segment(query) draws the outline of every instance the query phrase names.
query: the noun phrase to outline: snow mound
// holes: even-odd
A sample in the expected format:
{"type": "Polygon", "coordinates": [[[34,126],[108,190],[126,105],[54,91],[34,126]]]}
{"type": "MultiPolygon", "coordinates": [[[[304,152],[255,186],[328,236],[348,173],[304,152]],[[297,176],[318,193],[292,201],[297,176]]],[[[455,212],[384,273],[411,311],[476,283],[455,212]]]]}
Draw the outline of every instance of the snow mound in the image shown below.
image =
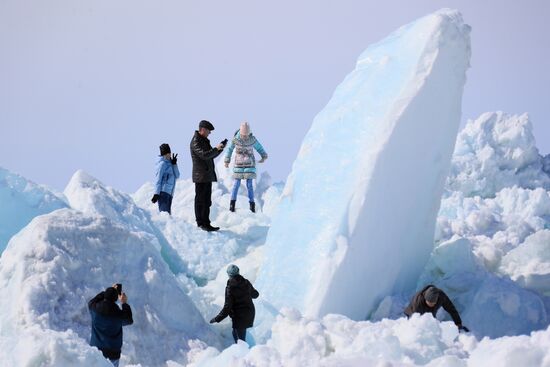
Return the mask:
{"type": "Polygon", "coordinates": [[[455,192],[442,199],[440,212],[437,220],[436,235],[436,243],[446,241],[455,235],[467,238],[472,242],[473,250],[477,257],[481,259],[485,267],[492,272],[498,272],[503,256],[524,242],[527,237],[535,233],[550,227],[550,193],[542,188],[532,189],[525,189],[517,187],[505,188],[498,192],[494,198],[467,197],[461,192],[455,192]]]}
{"type": "MultiPolygon", "coordinates": [[[[87,308],[87,301],[100,291],[117,282],[122,283],[133,310],[135,323],[124,330],[123,360],[127,363],[140,363],[144,365],[160,365],[168,359],[185,362],[188,340],[198,338],[212,343],[216,341],[200,313],[186,294],[153,245],[155,238],[144,232],[134,232],[103,217],[90,217],[71,209],[63,209],[36,218],[12,241],[0,259],[0,334],[3,339],[23,340],[53,334],[55,339],[34,345],[33,352],[37,360],[48,360],[49,349],[56,343],[64,343],[63,332],[79,339],[74,344],[85,349],[66,358],[76,361],[84,355],[94,359],[91,347],[84,347],[90,336],[90,318],[87,308]]],[[[2,353],[13,360],[8,364],[15,366],[24,365],[26,354],[2,353]]]]}
{"type": "MultiPolygon", "coordinates": [[[[356,322],[340,315],[328,315],[319,320],[303,317],[298,311],[284,308],[274,323],[272,338],[264,345],[260,345],[249,348],[246,344],[241,342],[220,352],[214,348],[197,343],[192,348],[189,367],[207,367],[228,366],[241,367],[252,366],[273,367],[316,366],[334,367],[347,366],[418,366],[441,367],[492,366],[514,367],[519,366],[547,366],[550,361],[550,328],[543,331],[534,332],[529,335],[493,339],[485,338],[479,341],[471,335],[459,334],[453,323],[449,322],[440,323],[430,315],[413,315],[410,320],[403,318],[392,320],[387,319],[374,323],[367,321],[356,322]]],[[[171,367],[180,366],[175,363],[171,367]]]]}
{"type": "Polygon", "coordinates": [[[64,192],[72,208],[80,211],[89,215],[104,216],[118,223],[123,223],[135,230],[139,230],[151,232],[151,225],[147,213],[137,206],[130,196],[104,184],[94,177],[82,170],[78,170],[72,177],[64,192]]]}
{"type": "Polygon", "coordinates": [[[465,25],[458,11],[442,10],[401,28],[385,39],[367,49],[359,58],[355,69],[338,87],[328,105],[318,114],[305,138],[286,185],[267,238],[265,259],[258,278],[258,288],[264,290],[264,307],[259,310],[260,334],[265,335],[278,309],[286,305],[297,308],[309,317],[335,312],[357,319],[364,319],[385,295],[413,288],[432,248],[435,223],[444,182],[447,175],[460,119],[462,92],[470,55],[469,26],[465,25]]]}
{"type": "MultiPolygon", "coordinates": [[[[221,269],[234,260],[244,256],[256,247],[264,244],[268,229],[271,222],[270,217],[262,211],[262,205],[258,204],[258,213],[250,213],[246,191],[240,191],[237,200],[237,209],[235,213],[229,211],[230,194],[225,182],[233,182],[228,179],[224,179],[222,175],[219,182],[213,184],[211,218],[213,224],[221,227],[220,232],[208,233],[198,229],[195,222],[194,209],[195,186],[191,180],[178,180],[173,199],[172,210],[172,216],[158,212],[158,207],[150,202],[154,189],[152,183],[145,183],[133,196],[135,202],[142,208],[147,211],[154,225],[171,245],[185,264],[187,274],[195,279],[198,284],[203,285],[209,280],[213,280],[221,269]]],[[[255,193],[267,205],[269,214],[276,207],[280,192],[277,189],[280,185],[255,193]]],[[[268,175],[264,175],[264,180],[267,180],[268,175]]]]}
{"type": "Polygon", "coordinates": [[[72,208],[91,216],[102,216],[107,218],[134,231],[142,231],[153,235],[156,240],[151,241],[160,252],[164,260],[166,261],[173,273],[179,274],[187,271],[186,265],[168,241],[153,223],[149,214],[135,203],[130,195],[121,192],[111,187],[107,186],[97,179],[84,171],[79,170],[72,177],[64,192],[72,208]]]}
{"type": "Polygon", "coordinates": [[[550,189],[550,176],[543,170],[545,161],[539,154],[532,131],[532,127],[527,114],[519,115],[511,115],[500,112],[489,112],[481,115],[478,119],[469,121],[458,137],[452,163],[452,168],[446,185],[450,191],[460,191],[466,196],[494,197],[502,188],[516,186],[533,189],[539,187],[550,189]]]}
{"type": "Polygon", "coordinates": [[[35,217],[67,206],[63,199],[43,186],[34,183],[1,167],[0,169],[0,255],[6,247],[10,238],[24,227],[35,217]]]}

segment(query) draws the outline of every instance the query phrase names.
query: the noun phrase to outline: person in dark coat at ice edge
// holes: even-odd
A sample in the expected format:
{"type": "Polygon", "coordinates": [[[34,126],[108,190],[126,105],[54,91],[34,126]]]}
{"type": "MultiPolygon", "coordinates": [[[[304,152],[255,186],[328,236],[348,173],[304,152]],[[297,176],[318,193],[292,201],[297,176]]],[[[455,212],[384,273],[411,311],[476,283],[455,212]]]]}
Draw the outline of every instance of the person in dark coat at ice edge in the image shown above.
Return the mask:
{"type": "Polygon", "coordinates": [[[117,284],[112,287],[108,287],[104,292],[101,292],[88,302],[88,307],[92,320],[92,327],[91,332],[90,345],[98,348],[102,353],[105,358],[109,359],[114,366],[118,367],[120,358],[123,341],[123,326],[132,324],[133,320],[131,307],[127,303],[127,297],[125,293],[122,293],[121,285],[117,284]],[[117,299],[121,301],[122,309],[119,308],[116,303],[117,299]]]}
{"type": "Polygon", "coordinates": [[[455,324],[460,331],[470,332],[468,328],[462,325],[462,321],[457,310],[447,295],[441,290],[432,285],[428,285],[413,296],[409,305],[405,308],[404,312],[408,319],[413,313],[418,313],[423,314],[429,312],[435,317],[438,310],[441,307],[449,313],[455,324]]]}
{"type": "Polygon", "coordinates": [[[217,316],[210,320],[210,323],[218,323],[225,319],[227,316],[231,316],[233,329],[232,333],[236,344],[239,339],[245,341],[246,335],[246,329],[253,326],[255,315],[255,308],[252,299],[256,299],[260,293],[252,286],[250,282],[239,274],[239,268],[233,264],[228,266],[227,273],[229,277],[225,292],[225,303],[223,308],[217,316]]]}

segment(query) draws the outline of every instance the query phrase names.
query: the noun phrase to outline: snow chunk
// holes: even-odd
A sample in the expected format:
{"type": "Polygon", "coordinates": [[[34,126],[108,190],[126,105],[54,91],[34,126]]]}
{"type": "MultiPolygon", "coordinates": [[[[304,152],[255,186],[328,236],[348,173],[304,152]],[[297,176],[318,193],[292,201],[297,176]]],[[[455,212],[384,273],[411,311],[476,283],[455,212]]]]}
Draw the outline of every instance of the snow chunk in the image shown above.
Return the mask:
{"type": "Polygon", "coordinates": [[[501,273],[509,275],[515,281],[523,287],[531,289],[546,295],[550,297],[550,230],[546,229],[535,233],[527,238],[524,242],[503,257],[500,269],[501,273]]]}

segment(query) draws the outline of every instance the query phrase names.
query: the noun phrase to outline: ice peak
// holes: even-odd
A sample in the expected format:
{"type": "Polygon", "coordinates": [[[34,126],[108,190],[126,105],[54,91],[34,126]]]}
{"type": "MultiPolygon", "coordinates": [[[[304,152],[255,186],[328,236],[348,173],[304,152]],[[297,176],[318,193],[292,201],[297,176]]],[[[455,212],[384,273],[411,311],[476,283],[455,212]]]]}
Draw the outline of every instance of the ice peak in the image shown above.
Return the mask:
{"type": "Polygon", "coordinates": [[[88,173],[81,169],[78,169],[73,175],[69,182],[68,187],[76,185],[81,186],[87,186],[98,185],[103,186],[103,184],[97,179],[88,173]]]}

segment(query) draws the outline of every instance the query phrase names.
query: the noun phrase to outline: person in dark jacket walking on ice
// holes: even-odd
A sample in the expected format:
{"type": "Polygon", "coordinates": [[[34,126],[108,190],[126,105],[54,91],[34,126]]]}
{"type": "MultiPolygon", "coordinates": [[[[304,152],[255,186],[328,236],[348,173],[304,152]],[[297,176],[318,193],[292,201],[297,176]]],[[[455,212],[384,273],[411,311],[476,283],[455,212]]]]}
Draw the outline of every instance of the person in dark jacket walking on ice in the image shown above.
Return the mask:
{"type": "Polygon", "coordinates": [[[235,206],[238,192],[242,179],[246,180],[250,209],[253,213],[256,211],[252,179],[256,179],[256,162],[254,154],[254,149],[260,154],[261,158],[257,163],[262,163],[269,157],[261,144],[251,132],[248,122],[243,122],[231,142],[225,155],[224,163],[226,168],[229,167],[233,151],[235,150],[235,161],[233,169],[234,186],[233,187],[230,202],[230,211],[235,212],[235,206]]]}
{"type": "Polygon", "coordinates": [[[409,305],[405,308],[404,313],[409,318],[414,313],[418,313],[423,314],[429,312],[435,317],[438,310],[441,307],[449,313],[455,324],[461,332],[462,331],[469,332],[469,329],[462,325],[462,322],[458,312],[448,296],[441,290],[432,285],[428,285],[413,296],[409,305]]]}
{"type": "Polygon", "coordinates": [[[156,177],[155,192],[151,200],[154,204],[158,202],[159,212],[167,212],[171,215],[171,208],[173,196],[177,179],[179,178],[180,174],[177,164],[177,154],[171,154],[171,150],[168,144],[165,143],[160,146],[160,153],[159,160],[157,163],[156,177]]]}
{"type": "Polygon", "coordinates": [[[229,277],[225,291],[225,303],[223,308],[217,316],[210,320],[210,323],[219,323],[228,316],[232,318],[233,337],[236,344],[239,339],[245,341],[246,337],[246,329],[253,326],[255,315],[255,308],[252,299],[256,299],[260,293],[252,286],[250,282],[239,274],[239,268],[233,264],[228,266],[227,273],[229,277]]]}
{"type": "Polygon", "coordinates": [[[210,145],[209,135],[215,128],[209,121],[203,120],[199,124],[199,129],[195,132],[190,144],[190,148],[192,161],[192,179],[195,184],[195,201],[194,205],[196,221],[198,227],[206,231],[216,231],[220,228],[212,226],[209,218],[210,212],[212,188],[212,183],[217,181],[214,163],[214,158],[220,155],[224,148],[227,141],[222,142],[214,148],[210,145]]]}
{"type": "Polygon", "coordinates": [[[123,326],[130,325],[133,323],[132,312],[131,308],[127,303],[127,297],[125,293],[118,293],[117,288],[121,285],[115,285],[101,292],[88,302],[88,307],[92,320],[90,345],[98,348],[102,353],[105,358],[109,359],[112,364],[117,367],[119,363],[123,341],[123,326]],[[117,299],[122,303],[122,309],[119,308],[116,303],[117,299]]]}

